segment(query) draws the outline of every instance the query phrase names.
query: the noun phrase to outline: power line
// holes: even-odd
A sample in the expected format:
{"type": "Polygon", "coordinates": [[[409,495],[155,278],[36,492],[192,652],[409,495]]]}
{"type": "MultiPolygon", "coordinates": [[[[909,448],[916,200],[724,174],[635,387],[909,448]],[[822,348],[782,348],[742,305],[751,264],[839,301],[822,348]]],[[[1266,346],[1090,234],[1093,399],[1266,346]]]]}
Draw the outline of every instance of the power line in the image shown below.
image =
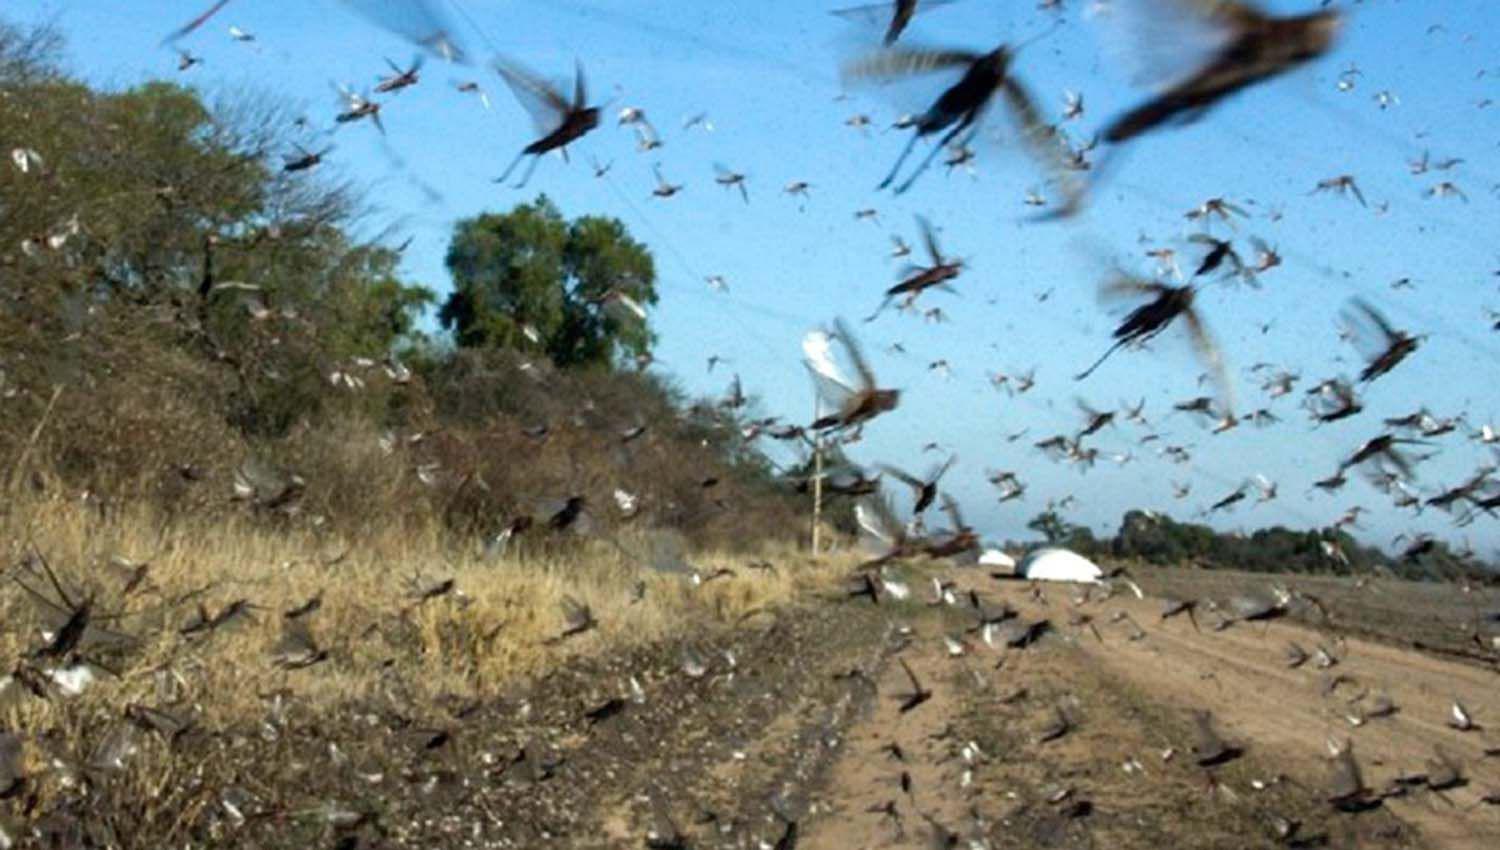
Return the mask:
{"type": "Polygon", "coordinates": [[[447,0],[450,4],[473,30],[477,33],[490,49],[494,53],[498,54],[502,52],[496,42],[458,0],[447,0]]]}

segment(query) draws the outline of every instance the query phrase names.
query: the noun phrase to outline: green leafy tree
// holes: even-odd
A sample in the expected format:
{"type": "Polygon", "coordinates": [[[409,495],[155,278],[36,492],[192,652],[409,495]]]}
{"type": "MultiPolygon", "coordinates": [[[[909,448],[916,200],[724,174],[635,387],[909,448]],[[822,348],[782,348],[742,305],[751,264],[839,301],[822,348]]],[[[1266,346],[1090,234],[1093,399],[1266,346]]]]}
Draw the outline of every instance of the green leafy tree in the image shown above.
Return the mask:
{"type": "Polygon", "coordinates": [[[1065,539],[1072,533],[1072,527],[1062,519],[1056,511],[1048,510],[1039,514],[1027,523],[1027,528],[1042,534],[1047,543],[1056,543],[1065,539]]]}
{"type": "Polygon", "coordinates": [[[654,261],[645,247],[631,238],[622,223],[613,218],[586,216],[568,222],[546,195],[503,214],[486,214],[459,222],[445,260],[455,286],[437,316],[459,347],[498,347],[545,352],[558,366],[613,365],[618,358],[648,354],[655,339],[647,323],[627,306],[621,296],[643,309],[657,302],[654,261]]]}
{"type": "Polygon", "coordinates": [[[274,96],[235,91],[211,98],[170,82],[152,81],[118,91],[96,90],[58,70],[62,41],[53,29],[20,29],[0,21],[0,127],[6,128],[0,190],[0,362],[27,364],[8,370],[12,379],[45,387],[80,382],[94,365],[128,360],[157,370],[174,358],[211,363],[215,380],[194,382],[207,394],[230,397],[224,417],[248,434],[275,435],[316,412],[328,393],[327,373],[357,356],[378,359],[412,337],[416,318],[434,298],[429,291],[400,279],[398,251],[356,240],[349,231],[365,210],[352,186],[318,173],[284,173],[281,155],[291,149],[292,109],[274,96]]]}

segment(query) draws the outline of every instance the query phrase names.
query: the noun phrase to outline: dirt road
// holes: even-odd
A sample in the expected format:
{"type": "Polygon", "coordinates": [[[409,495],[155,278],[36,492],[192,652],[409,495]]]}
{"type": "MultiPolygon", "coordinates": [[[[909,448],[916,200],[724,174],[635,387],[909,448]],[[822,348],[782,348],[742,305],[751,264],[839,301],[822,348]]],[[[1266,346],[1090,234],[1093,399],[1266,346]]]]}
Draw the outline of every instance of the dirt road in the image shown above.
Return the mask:
{"type": "Polygon", "coordinates": [[[1486,729],[1459,731],[1447,725],[1453,700],[1463,703],[1480,726],[1500,721],[1499,678],[1488,670],[1357,639],[1343,640],[1292,622],[1242,623],[1218,632],[1183,618],[1160,619],[1161,599],[1140,599],[1121,588],[1108,598],[1073,587],[1000,583],[977,571],[949,570],[933,574],[955,582],[951,605],[920,601],[928,576],[912,576],[913,599],[881,604],[820,601],[726,640],[741,660],[692,682],[668,667],[648,685],[646,701],[605,723],[558,737],[560,762],[555,788],[503,786],[490,812],[552,798],[552,825],[504,840],[504,846],[551,846],[781,848],[1223,848],[1306,846],[1472,848],[1500,846],[1500,808],[1482,801],[1500,786],[1499,738],[1486,729]],[[1332,807],[1328,741],[1352,742],[1372,804],[1357,813],[1332,807]],[[1011,622],[1049,622],[1035,641],[1019,648],[987,645],[966,592],[973,588],[987,611],[1014,610],[1011,622]],[[1212,725],[1234,750],[1222,763],[1200,766],[1195,711],[1212,711],[1212,725]],[[1438,792],[1413,777],[1432,772],[1440,750],[1463,779],[1438,792]],[[1292,670],[1283,657],[1289,641],[1338,660],[1324,669],[1314,657],[1292,670]],[[1376,697],[1389,700],[1394,713],[1350,723],[1357,709],[1373,715],[1376,697]]]}
{"type": "MultiPolygon", "coordinates": [[[[1055,630],[1027,649],[994,650],[971,633],[964,655],[951,656],[942,639],[975,622],[962,603],[914,619],[913,643],[901,656],[935,693],[925,706],[900,717],[887,697],[861,718],[826,775],[830,816],[814,821],[800,846],[817,848],[958,846],[1077,847],[1415,846],[1453,848],[1500,846],[1500,810],[1481,801],[1500,787],[1499,737],[1483,730],[1460,732],[1446,722],[1455,698],[1480,721],[1500,711],[1495,673],[1361,640],[1342,640],[1290,622],[1241,623],[1222,631],[1197,630],[1187,617],[1161,621],[1162,601],[1120,592],[1101,602],[1087,601],[1076,587],[999,584],[975,572],[953,572],[960,592],[972,587],[984,595],[986,608],[1008,602],[1023,620],[1049,619],[1055,630]],[[1326,744],[1351,740],[1377,806],[1358,814],[1336,811],[1327,801],[1332,766],[1326,744]],[[1214,728],[1242,754],[1219,767],[1195,765],[1193,711],[1212,711],[1214,728]],[[1434,792],[1413,778],[1431,772],[1440,750],[1464,778],[1456,787],[1434,792]],[[1338,663],[1322,669],[1314,658],[1290,670],[1283,652],[1293,640],[1315,656],[1321,645],[1338,663]],[[1396,707],[1390,716],[1361,718],[1380,697],[1396,707]],[[1072,728],[1049,742],[1059,710],[1072,728]],[[901,745],[907,761],[895,763],[889,755],[891,743],[901,745]],[[903,770],[912,780],[909,794],[899,788],[903,770]],[[1284,841],[1280,834],[1291,821],[1301,825],[1284,841]]],[[[886,695],[909,689],[903,670],[891,664],[880,683],[886,695]]]]}
{"type": "Polygon", "coordinates": [[[1388,788],[1401,775],[1427,772],[1441,750],[1470,781],[1440,794],[1418,793],[1388,797],[1384,804],[1400,819],[1415,826],[1434,847],[1500,847],[1500,812],[1480,799],[1500,789],[1500,759],[1485,756],[1500,746],[1500,736],[1487,729],[1463,732],[1449,726],[1454,700],[1466,707],[1483,727],[1485,718],[1500,720],[1500,678],[1494,672],[1360,639],[1344,639],[1291,622],[1242,623],[1223,631],[1196,630],[1185,617],[1160,623],[1161,601],[1118,597],[1102,606],[1108,611],[1123,610],[1150,629],[1146,638],[1130,642],[1121,629],[1108,629],[1105,644],[1079,643],[1092,662],[1167,703],[1187,704],[1213,710],[1225,728],[1290,776],[1315,777],[1325,768],[1327,739],[1352,739],[1372,788],[1388,788]],[[1294,643],[1315,657],[1295,668],[1289,667],[1288,646],[1294,643]],[[1395,708],[1388,717],[1368,717],[1372,704],[1383,695],[1395,708]],[[1326,665],[1319,666],[1319,646],[1327,650],[1326,665]]]}
{"type": "MultiPolygon", "coordinates": [[[[1500,807],[1484,801],[1500,784],[1500,679],[1488,670],[1285,622],[1241,623],[1223,631],[1197,630],[1186,618],[1160,619],[1160,601],[1118,590],[1108,599],[1070,587],[1000,583],[973,569],[934,572],[957,583],[951,604],[925,605],[926,574],[910,576],[914,597],[905,601],[821,598],[638,650],[577,660],[498,699],[456,703],[439,713],[414,716],[395,692],[351,703],[347,713],[281,716],[271,759],[300,766],[292,784],[272,789],[257,779],[258,761],[247,758],[233,811],[256,815],[222,817],[222,846],[585,848],[995,848],[1500,847],[1500,807]],[[1355,813],[1331,806],[1327,740],[1352,740],[1372,804],[1355,813]],[[1034,641],[1017,648],[988,645],[966,592],[973,588],[990,614],[1010,608],[1010,622],[1047,623],[1034,641]],[[1205,767],[1193,712],[1206,710],[1230,750],[1205,767]],[[1411,777],[1432,771],[1439,748],[1463,779],[1436,792],[1411,777]],[[1314,655],[1321,644],[1338,663],[1287,668],[1283,649],[1292,640],[1314,655]],[[1447,724],[1452,701],[1465,705],[1480,729],[1460,732],[1447,724]],[[1373,717],[1376,696],[1388,699],[1395,712],[1373,717]],[[1358,706],[1371,715],[1357,727],[1347,719],[1358,706]]],[[[243,757],[257,740],[250,736],[190,739],[178,746],[208,746],[202,757],[243,757]]],[[[229,809],[230,803],[205,799],[195,805],[229,809]]]]}

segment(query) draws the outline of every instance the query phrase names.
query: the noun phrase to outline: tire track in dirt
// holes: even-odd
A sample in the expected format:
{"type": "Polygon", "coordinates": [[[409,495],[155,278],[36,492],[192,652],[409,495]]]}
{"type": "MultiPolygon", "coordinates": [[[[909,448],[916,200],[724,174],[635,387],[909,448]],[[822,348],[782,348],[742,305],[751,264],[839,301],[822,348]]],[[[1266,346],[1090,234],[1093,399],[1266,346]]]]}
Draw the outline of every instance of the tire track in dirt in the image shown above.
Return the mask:
{"type": "Polygon", "coordinates": [[[932,832],[923,814],[939,823],[956,823],[964,811],[961,796],[952,792],[960,786],[965,763],[956,755],[963,742],[956,741],[951,728],[960,708],[959,681],[978,673],[971,658],[949,658],[938,634],[939,624],[930,616],[910,624],[909,646],[899,654],[932,697],[903,714],[901,696],[913,690],[903,665],[889,661],[876,675],[877,694],[845,736],[845,744],[825,777],[827,816],[814,821],[798,846],[806,850],[841,850],[905,845],[932,832]]]}
{"type": "Polygon", "coordinates": [[[1048,617],[1053,630],[1027,649],[995,650],[967,633],[968,652],[951,658],[943,639],[975,624],[972,607],[822,601],[781,614],[762,627],[691,642],[707,657],[723,659],[702,679],[683,676],[675,642],[638,659],[579,669],[544,683],[527,726],[567,732],[536,752],[556,754],[555,778],[511,784],[508,779],[485,795],[486,809],[510,820],[509,839],[487,846],[638,847],[665,813],[681,834],[683,847],[700,848],[775,847],[795,819],[801,850],[931,847],[1139,849],[1285,847],[1273,834],[1276,818],[1298,821],[1301,836],[1323,837],[1326,847],[1491,847],[1500,836],[1495,809],[1473,805],[1493,778],[1493,760],[1482,755],[1491,733],[1459,733],[1444,726],[1448,700],[1457,695],[1484,721],[1500,719],[1491,673],[1377,643],[1333,638],[1286,621],[1197,634],[1186,621],[1159,622],[1156,602],[1125,597],[1079,603],[1077,589],[1049,586],[1039,595],[1022,583],[996,584],[980,572],[959,570],[948,573],[984,595],[986,611],[1008,602],[1025,622],[1048,617]],[[1370,785],[1382,788],[1398,770],[1420,769],[1435,743],[1448,748],[1474,782],[1440,796],[1422,791],[1358,817],[1333,812],[1321,792],[1328,770],[1323,741],[1331,735],[1352,737],[1370,785]],[[1331,670],[1354,677],[1330,699],[1320,695],[1317,670],[1286,670],[1280,652],[1287,640],[1335,646],[1344,660],[1331,670]],[[1202,767],[1193,760],[1192,710],[1211,709],[1224,736],[1246,752],[1223,766],[1202,767]],[[576,713],[631,670],[643,681],[646,700],[599,724],[579,724],[576,713]],[[1402,711],[1353,729],[1335,710],[1363,686],[1389,694],[1402,711]],[[911,711],[900,712],[900,696],[912,689],[898,657],[911,667],[931,698],[911,711]],[[1061,708],[1070,720],[1067,733],[1052,740],[1041,734],[1061,708]],[[1110,622],[1118,610],[1145,626],[1145,636],[1130,641],[1133,625],[1110,622]]]}
{"type": "Polygon", "coordinates": [[[1433,846],[1447,848],[1500,847],[1500,816],[1480,802],[1481,795],[1500,787],[1500,762],[1484,753],[1500,743],[1491,731],[1462,733],[1446,726],[1452,699],[1458,698],[1479,718],[1500,718],[1500,679],[1489,671],[1358,638],[1341,639],[1292,622],[1242,623],[1220,632],[1194,631],[1186,621],[1159,622],[1160,600],[1115,597],[1097,608],[1106,622],[1106,612],[1124,611],[1147,628],[1144,639],[1129,641],[1125,629],[1104,627],[1105,645],[1084,645],[1084,651],[1101,667],[1168,703],[1186,703],[1213,710],[1226,735],[1274,759],[1283,771],[1318,790],[1327,774],[1326,740],[1352,739],[1371,788],[1387,788],[1401,772],[1422,771],[1438,746],[1457,761],[1469,783],[1439,794],[1424,791],[1386,800],[1386,806],[1401,819],[1414,824],[1433,846]],[[1341,659],[1335,666],[1319,671],[1311,660],[1298,669],[1288,669],[1283,649],[1291,640],[1310,651],[1322,644],[1341,659]],[[1367,719],[1358,728],[1346,718],[1354,711],[1358,695],[1386,693],[1399,709],[1393,716],[1367,719]],[[1333,676],[1348,677],[1327,694],[1325,685],[1333,676]]]}
{"type": "Polygon", "coordinates": [[[968,653],[950,658],[942,639],[974,624],[972,609],[962,605],[909,611],[912,642],[901,655],[934,696],[920,707],[902,715],[897,697],[911,688],[899,663],[889,663],[877,676],[880,695],[852,725],[823,780],[824,811],[806,824],[800,848],[1110,848],[1114,850],[1157,850],[1165,846],[1215,848],[1276,847],[1275,816],[1301,822],[1303,836],[1323,836],[1330,846],[1421,847],[1412,832],[1387,811],[1340,822],[1326,804],[1288,783],[1272,782],[1277,766],[1263,756],[1257,743],[1246,756],[1222,767],[1201,768],[1192,760],[1190,713],[1175,702],[1132,686],[1078,644],[1096,644],[1087,628],[1067,626],[1061,589],[1035,600],[1022,584],[996,588],[982,574],[959,573],[960,586],[981,588],[990,601],[1010,601],[1027,621],[1046,616],[1061,627],[1026,649],[995,650],[970,634],[968,653]],[[1042,734],[1062,709],[1071,726],[1059,739],[1042,734]],[[899,742],[906,761],[892,761],[887,746],[899,742]],[[903,769],[910,775],[913,792],[907,795],[898,784],[903,769]],[[884,810],[893,801],[902,827],[884,810]]]}

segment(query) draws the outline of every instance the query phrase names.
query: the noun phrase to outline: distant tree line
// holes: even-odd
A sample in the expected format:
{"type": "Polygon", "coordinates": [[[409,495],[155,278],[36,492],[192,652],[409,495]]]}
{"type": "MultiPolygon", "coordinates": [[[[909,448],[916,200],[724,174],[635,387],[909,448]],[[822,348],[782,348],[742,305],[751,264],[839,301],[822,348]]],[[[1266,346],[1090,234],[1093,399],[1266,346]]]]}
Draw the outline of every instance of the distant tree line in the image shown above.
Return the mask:
{"type": "Polygon", "coordinates": [[[1500,573],[1470,553],[1458,552],[1441,540],[1432,540],[1402,556],[1393,557],[1374,547],[1363,545],[1341,528],[1299,530],[1276,526],[1247,533],[1219,532],[1206,525],[1179,521],[1157,512],[1135,509],[1126,512],[1114,537],[1099,538],[1088,527],[1069,523],[1054,510],[1042,511],[1026,525],[1041,536],[1047,545],[1063,546],[1093,558],[1134,559],[1161,566],[1229,569],[1252,572],[1357,575],[1376,572],[1413,580],[1493,579],[1500,573]]]}

